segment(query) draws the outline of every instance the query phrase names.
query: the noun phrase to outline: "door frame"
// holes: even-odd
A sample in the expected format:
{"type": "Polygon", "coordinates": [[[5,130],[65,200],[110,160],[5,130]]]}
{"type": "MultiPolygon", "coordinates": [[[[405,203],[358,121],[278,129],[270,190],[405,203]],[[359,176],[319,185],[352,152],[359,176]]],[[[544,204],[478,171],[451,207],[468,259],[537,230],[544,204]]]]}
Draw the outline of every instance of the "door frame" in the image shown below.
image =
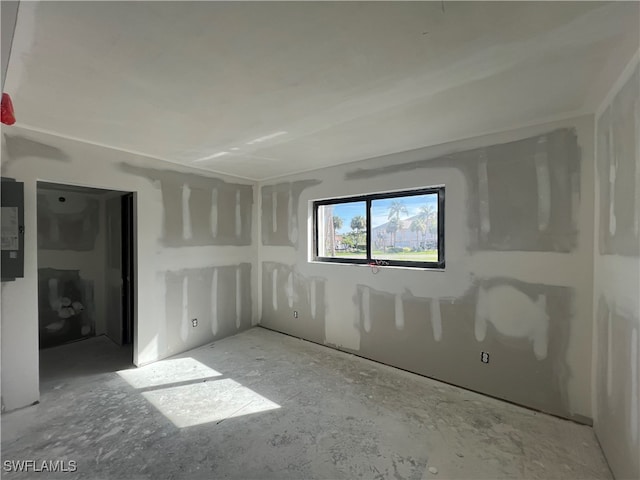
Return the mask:
{"type": "MultiPolygon", "coordinates": [[[[115,186],[111,187],[103,185],[98,186],[82,183],[66,182],[62,181],[37,178],[35,182],[36,189],[36,236],[38,231],[37,218],[37,194],[41,184],[55,185],[64,189],[65,187],[101,190],[108,192],[118,192],[123,199],[126,196],[130,197],[130,206],[128,218],[130,230],[130,241],[131,249],[130,251],[132,279],[129,289],[132,315],[129,320],[132,324],[130,342],[133,346],[132,359],[132,364],[137,365],[138,313],[138,257],[137,253],[138,241],[138,230],[137,191],[123,190],[115,186]]],[[[39,365],[40,349],[37,349],[37,361],[39,365]]],[[[36,333],[36,343],[39,343],[39,333],[36,333]]],[[[36,254],[36,275],[38,270],[38,263],[36,254]]],[[[38,368],[38,383],[40,383],[40,374],[38,368]]],[[[40,313],[38,308],[38,318],[40,313]]],[[[120,221],[124,222],[123,217],[120,221]]]]}

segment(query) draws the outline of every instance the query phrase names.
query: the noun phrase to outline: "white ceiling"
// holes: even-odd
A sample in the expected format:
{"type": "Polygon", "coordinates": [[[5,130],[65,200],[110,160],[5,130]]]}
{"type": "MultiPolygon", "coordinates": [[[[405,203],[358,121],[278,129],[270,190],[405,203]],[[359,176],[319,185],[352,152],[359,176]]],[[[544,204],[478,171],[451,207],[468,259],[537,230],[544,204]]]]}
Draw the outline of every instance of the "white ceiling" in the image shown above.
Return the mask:
{"type": "Polygon", "coordinates": [[[257,180],[397,152],[593,111],[606,88],[638,47],[639,3],[551,2],[285,2],[95,2],[22,2],[20,8],[5,90],[12,95],[19,125],[209,170],[257,180]]]}

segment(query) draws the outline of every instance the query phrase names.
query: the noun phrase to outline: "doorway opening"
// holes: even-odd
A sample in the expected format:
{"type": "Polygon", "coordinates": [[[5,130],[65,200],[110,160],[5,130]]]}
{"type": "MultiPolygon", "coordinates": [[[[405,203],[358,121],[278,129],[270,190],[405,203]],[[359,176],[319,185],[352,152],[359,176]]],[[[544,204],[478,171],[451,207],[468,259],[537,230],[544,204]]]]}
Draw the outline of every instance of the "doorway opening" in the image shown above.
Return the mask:
{"type": "Polygon", "coordinates": [[[37,183],[38,290],[40,369],[41,391],[64,378],[121,369],[132,365],[135,324],[135,232],[135,193],[42,182],[37,183]]]}

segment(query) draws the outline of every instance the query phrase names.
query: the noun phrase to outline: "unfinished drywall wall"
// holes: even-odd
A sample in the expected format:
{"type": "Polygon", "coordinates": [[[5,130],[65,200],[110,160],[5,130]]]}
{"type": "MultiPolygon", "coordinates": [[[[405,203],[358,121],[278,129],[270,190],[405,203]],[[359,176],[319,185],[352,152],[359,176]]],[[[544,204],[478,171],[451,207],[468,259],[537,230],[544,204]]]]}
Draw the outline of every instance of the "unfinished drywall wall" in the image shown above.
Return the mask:
{"type": "Polygon", "coordinates": [[[640,77],[636,69],[612,100],[610,105],[599,115],[597,122],[597,166],[599,197],[598,207],[599,211],[599,241],[598,250],[600,254],[614,254],[637,257],[640,253],[640,236],[639,232],[640,212],[640,195],[638,183],[638,166],[635,159],[637,154],[638,116],[637,106],[640,77]]]}
{"type": "Polygon", "coordinates": [[[358,285],[356,300],[361,337],[359,354],[415,372],[523,404],[535,403],[537,408],[557,413],[557,406],[567,404],[566,388],[569,372],[564,353],[567,347],[570,335],[568,318],[572,317],[573,293],[570,288],[531,284],[510,279],[492,278],[477,280],[465,294],[456,298],[426,298],[413,295],[409,289],[399,294],[380,291],[364,285],[358,285]],[[488,366],[481,363],[478,349],[468,348],[474,344],[490,354],[490,362],[488,366]],[[403,348],[389,348],[393,344],[403,348]]]}
{"type": "MultiPolygon", "coordinates": [[[[38,401],[38,337],[37,212],[37,180],[135,193],[134,205],[137,231],[135,238],[136,292],[136,321],[134,335],[134,362],[139,365],[149,363],[179,351],[182,345],[161,340],[159,332],[179,332],[183,318],[181,310],[168,310],[165,297],[183,292],[180,282],[167,282],[167,272],[218,267],[238,268],[243,264],[251,264],[249,283],[242,275],[242,288],[250,291],[240,299],[257,298],[257,276],[256,270],[257,246],[252,233],[256,229],[252,182],[230,177],[218,176],[137,155],[14,127],[2,126],[2,174],[25,183],[25,277],[2,285],[2,397],[8,411],[38,401]],[[218,191],[216,209],[212,208],[214,191],[218,191]],[[218,231],[215,236],[211,230],[211,225],[217,225],[218,231]],[[215,212],[220,220],[212,223],[215,212]]],[[[194,328],[184,345],[185,350],[199,342],[205,343],[216,338],[206,320],[194,328]]],[[[220,325],[226,325],[228,315],[235,326],[236,296],[219,295],[220,325]]],[[[210,291],[211,280],[190,275],[189,291],[210,291]]],[[[258,321],[252,305],[244,304],[240,329],[258,321]]],[[[236,279],[223,275],[220,282],[232,281],[235,289],[236,279]]],[[[106,227],[98,236],[105,236],[106,227]]]]}
{"type": "Polygon", "coordinates": [[[301,274],[293,267],[276,262],[263,262],[261,283],[263,300],[262,319],[263,324],[277,330],[281,330],[293,335],[323,344],[325,336],[325,310],[326,306],[325,291],[326,280],[318,277],[308,278],[301,274]]]}
{"type": "Polygon", "coordinates": [[[298,246],[299,230],[297,215],[293,215],[295,206],[299,204],[300,194],[307,188],[320,182],[312,180],[305,180],[293,182],[286,182],[273,185],[265,185],[261,190],[261,239],[263,245],[278,246],[298,246]]]}
{"type": "Polygon", "coordinates": [[[285,185],[308,184],[293,207],[277,204],[278,225],[297,225],[300,231],[297,249],[283,237],[279,243],[261,241],[261,325],[345,350],[379,361],[589,424],[591,415],[590,399],[592,239],[593,123],[588,116],[564,121],[388,156],[288,177],[261,185],[263,228],[272,238],[273,194],[285,185]],[[311,262],[312,200],[422,187],[445,184],[445,231],[446,271],[332,264],[311,262]],[[479,361],[483,350],[491,355],[488,365],[479,361]],[[292,314],[300,306],[298,319],[292,314]]]}
{"type": "Polygon", "coordinates": [[[158,342],[164,350],[173,353],[181,352],[212,340],[219,339],[251,327],[252,323],[251,263],[242,263],[236,266],[219,266],[171,271],[165,272],[166,292],[164,296],[167,328],[158,331],[158,342]],[[179,322],[169,321],[178,318],[179,322]]]}
{"type": "Polygon", "coordinates": [[[596,117],[596,245],[594,259],[594,428],[613,472],[616,478],[640,478],[640,332],[640,142],[640,72],[637,54],[604,101],[596,117]]]}
{"type": "Polygon", "coordinates": [[[568,252],[575,248],[577,240],[577,215],[580,193],[579,177],[580,171],[580,154],[574,129],[553,130],[547,134],[450,154],[431,159],[420,160],[374,168],[358,167],[344,175],[347,180],[366,179],[387,175],[393,172],[404,171],[420,174],[422,170],[446,166],[458,169],[464,174],[466,180],[467,202],[466,208],[469,236],[468,248],[475,250],[551,251],[568,252]]]}
{"type": "Polygon", "coordinates": [[[251,185],[227,182],[221,179],[152,168],[142,168],[125,163],[120,166],[125,172],[146,177],[152,181],[158,183],[161,189],[164,213],[162,243],[169,247],[216,245],[229,245],[246,246],[251,244],[253,189],[251,185]]]}

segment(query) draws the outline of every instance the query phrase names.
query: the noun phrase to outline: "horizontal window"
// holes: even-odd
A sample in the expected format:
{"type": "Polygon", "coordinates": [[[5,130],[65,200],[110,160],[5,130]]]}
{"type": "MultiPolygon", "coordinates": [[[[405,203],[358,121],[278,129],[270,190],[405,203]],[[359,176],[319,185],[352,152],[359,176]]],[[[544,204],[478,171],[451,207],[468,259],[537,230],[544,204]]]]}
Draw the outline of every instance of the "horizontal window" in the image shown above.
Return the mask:
{"type": "Polygon", "coordinates": [[[319,261],[340,263],[367,264],[444,269],[444,186],[399,192],[379,193],[354,197],[314,201],[314,260],[319,261]]]}

